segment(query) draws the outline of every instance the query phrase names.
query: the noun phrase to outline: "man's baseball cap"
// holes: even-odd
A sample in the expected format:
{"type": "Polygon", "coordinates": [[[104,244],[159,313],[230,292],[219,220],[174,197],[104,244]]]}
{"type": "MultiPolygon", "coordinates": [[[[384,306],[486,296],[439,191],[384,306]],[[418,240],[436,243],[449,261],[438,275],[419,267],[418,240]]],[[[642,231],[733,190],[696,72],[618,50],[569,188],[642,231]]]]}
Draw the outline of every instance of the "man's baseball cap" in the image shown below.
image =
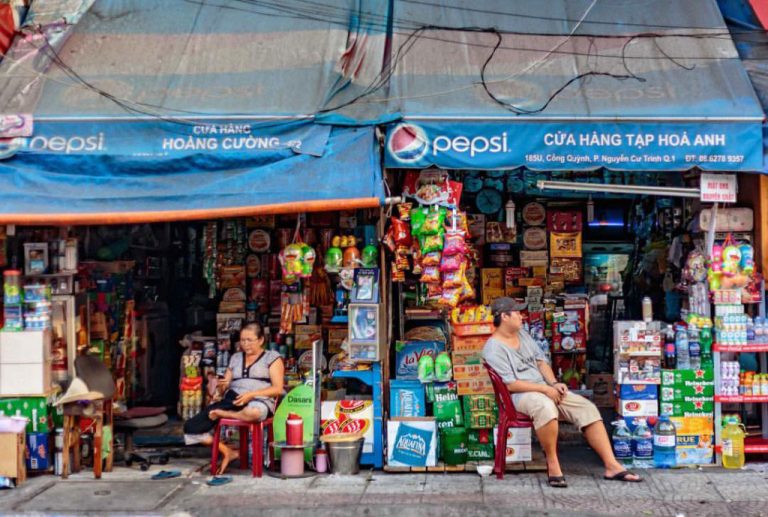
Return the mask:
{"type": "Polygon", "coordinates": [[[491,312],[494,317],[500,314],[507,313],[519,310],[519,304],[516,303],[515,300],[509,297],[501,297],[495,299],[491,304],[491,312]]]}

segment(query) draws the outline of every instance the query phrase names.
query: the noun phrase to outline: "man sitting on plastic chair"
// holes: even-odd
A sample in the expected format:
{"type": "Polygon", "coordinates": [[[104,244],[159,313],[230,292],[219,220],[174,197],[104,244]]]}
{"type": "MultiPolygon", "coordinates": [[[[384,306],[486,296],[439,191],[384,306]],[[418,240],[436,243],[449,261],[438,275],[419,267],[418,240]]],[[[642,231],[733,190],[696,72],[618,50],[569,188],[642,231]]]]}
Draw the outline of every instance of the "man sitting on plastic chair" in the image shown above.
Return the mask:
{"type": "MultiPolygon", "coordinates": [[[[216,421],[220,418],[229,418],[249,422],[262,421],[274,414],[277,397],[283,395],[284,383],[284,365],[281,357],[277,352],[264,349],[265,339],[263,329],[259,324],[251,323],[243,328],[240,335],[240,345],[243,351],[233,354],[222,384],[226,390],[223,399],[208,406],[184,424],[185,442],[189,445],[197,443],[212,445],[214,440],[211,433],[216,427],[216,421]]],[[[238,452],[220,442],[219,449],[223,456],[222,464],[218,473],[222,475],[231,461],[238,458],[238,452]]],[[[240,461],[247,461],[246,457],[240,461]]]]}
{"type": "Polygon", "coordinates": [[[599,411],[593,403],[581,396],[570,392],[565,384],[558,382],[545,356],[533,339],[522,327],[522,316],[515,308],[516,304],[511,298],[502,297],[495,300],[491,307],[496,330],[486,343],[483,350],[483,358],[502,378],[511,394],[516,410],[530,417],[546,458],[549,485],[558,488],[567,487],[557,456],[558,416],[578,426],[589,444],[599,455],[605,466],[604,478],[614,480],[632,482],[641,481],[640,477],[626,470],[616,459],[599,411]]]}

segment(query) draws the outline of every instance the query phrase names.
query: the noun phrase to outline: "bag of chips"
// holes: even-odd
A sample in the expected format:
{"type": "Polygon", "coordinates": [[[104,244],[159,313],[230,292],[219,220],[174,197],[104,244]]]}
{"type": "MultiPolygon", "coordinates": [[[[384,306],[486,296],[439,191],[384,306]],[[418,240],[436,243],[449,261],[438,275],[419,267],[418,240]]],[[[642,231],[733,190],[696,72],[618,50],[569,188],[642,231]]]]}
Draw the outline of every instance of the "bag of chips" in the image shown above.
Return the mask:
{"type": "Polygon", "coordinates": [[[435,235],[425,235],[420,237],[421,251],[424,256],[428,253],[436,251],[442,251],[444,242],[443,234],[440,233],[435,235]]]}
{"type": "Polygon", "coordinates": [[[401,220],[406,221],[410,221],[410,215],[413,205],[413,204],[409,202],[405,202],[397,205],[399,215],[401,220]]]}
{"type": "Polygon", "coordinates": [[[468,250],[464,237],[460,234],[454,233],[449,233],[445,235],[443,253],[447,255],[466,254],[468,250]]]}
{"type": "Polygon", "coordinates": [[[425,220],[420,231],[422,235],[434,235],[443,232],[444,230],[443,226],[445,221],[446,212],[445,208],[440,207],[434,210],[429,210],[425,217],[425,220]]]}
{"type": "Polygon", "coordinates": [[[413,208],[410,213],[411,231],[413,236],[421,236],[427,213],[428,209],[419,207],[413,208]]]}
{"type": "Polygon", "coordinates": [[[465,257],[462,255],[443,255],[440,264],[440,270],[444,273],[448,272],[457,271],[465,261],[465,257]]]}
{"type": "Polygon", "coordinates": [[[459,305],[462,288],[450,288],[443,290],[442,295],[438,304],[444,307],[454,308],[459,305]]]}
{"type": "Polygon", "coordinates": [[[465,277],[465,268],[466,266],[462,263],[458,270],[448,272],[444,273],[443,278],[443,285],[442,283],[444,289],[457,288],[461,288],[465,277]]]}
{"type": "Polygon", "coordinates": [[[424,268],[420,281],[424,283],[435,283],[439,284],[440,280],[440,275],[439,268],[435,266],[430,266],[424,268]]]}
{"type": "Polygon", "coordinates": [[[433,251],[424,255],[422,262],[424,266],[437,266],[441,264],[441,253],[438,251],[433,251]]]}
{"type": "Polygon", "coordinates": [[[397,246],[410,246],[412,241],[411,232],[408,224],[400,219],[393,217],[391,219],[392,224],[391,228],[393,233],[393,238],[397,246]]]}

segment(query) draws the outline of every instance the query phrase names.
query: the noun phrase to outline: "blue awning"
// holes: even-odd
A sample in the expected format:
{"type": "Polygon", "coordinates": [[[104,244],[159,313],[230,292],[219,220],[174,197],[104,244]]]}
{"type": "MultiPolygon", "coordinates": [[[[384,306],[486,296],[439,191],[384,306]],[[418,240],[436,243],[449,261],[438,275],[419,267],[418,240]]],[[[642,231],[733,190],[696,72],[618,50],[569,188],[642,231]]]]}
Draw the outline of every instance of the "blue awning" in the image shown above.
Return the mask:
{"type": "Polygon", "coordinates": [[[264,122],[243,120],[237,123],[209,121],[206,125],[180,126],[174,123],[118,122],[53,122],[36,124],[34,137],[17,139],[3,149],[10,158],[0,161],[0,224],[98,224],[197,219],[267,214],[338,210],[381,206],[384,198],[380,159],[373,128],[335,128],[302,122],[266,128],[264,122]]]}
{"type": "Polygon", "coordinates": [[[764,115],[714,0],[662,0],[598,2],[591,0],[546,0],[512,3],[501,0],[485,0],[468,5],[460,0],[399,0],[394,2],[393,72],[390,109],[398,113],[404,122],[389,126],[385,164],[391,167],[419,168],[434,165],[447,168],[508,169],[524,166],[536,170],[588,170],[605,167],[614,170],[686,170],[694,167],[714,171],[762,171],[762,123],[764,115]]]}

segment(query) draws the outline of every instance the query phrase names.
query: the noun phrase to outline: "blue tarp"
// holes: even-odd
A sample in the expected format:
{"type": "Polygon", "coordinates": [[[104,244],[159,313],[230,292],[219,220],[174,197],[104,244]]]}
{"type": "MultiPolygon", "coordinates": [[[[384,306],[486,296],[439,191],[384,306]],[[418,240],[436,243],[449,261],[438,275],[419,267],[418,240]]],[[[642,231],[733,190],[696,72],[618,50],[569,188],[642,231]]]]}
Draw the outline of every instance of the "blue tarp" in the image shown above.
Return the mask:
{"type": "Polygon", "coordinates": [[[400,114],[406,125],[394,124],[389,127],[386,164],[392,167],[428,167],[506,169],[523,166],[539,170],[567,170],[606,167],[618,170],[686,170],[696,166],[706,170],[761,171],[760,147],[763,113],[714,0],[663,0],[595,2],[591,0],[546,0],[510,3],[503,0],[483,0],[469,5],[460,0],[398,0],[394,2],[393,54],[406,47],[397,60],[392,80],[390,109],[400,114]]]}
{"type": "Polygon", "coordinates": [[[263,137],[258,122],[241,121],[238,125],[226,123],[184,127],[129,122],[104,126],[98,123],[66,122],[39,123],[34,137],[25,141],[12,158],[0,162],[0,221],[24,224],[97,223],[196,219],[265,213],[286,213],[381,205],[384,196],[379,154],[372,128],[332,128],[299,122],[270,129],[263,137]],[[138,139],[147,139],[143,144],[144,154],[135,152],[138,139]]]}

